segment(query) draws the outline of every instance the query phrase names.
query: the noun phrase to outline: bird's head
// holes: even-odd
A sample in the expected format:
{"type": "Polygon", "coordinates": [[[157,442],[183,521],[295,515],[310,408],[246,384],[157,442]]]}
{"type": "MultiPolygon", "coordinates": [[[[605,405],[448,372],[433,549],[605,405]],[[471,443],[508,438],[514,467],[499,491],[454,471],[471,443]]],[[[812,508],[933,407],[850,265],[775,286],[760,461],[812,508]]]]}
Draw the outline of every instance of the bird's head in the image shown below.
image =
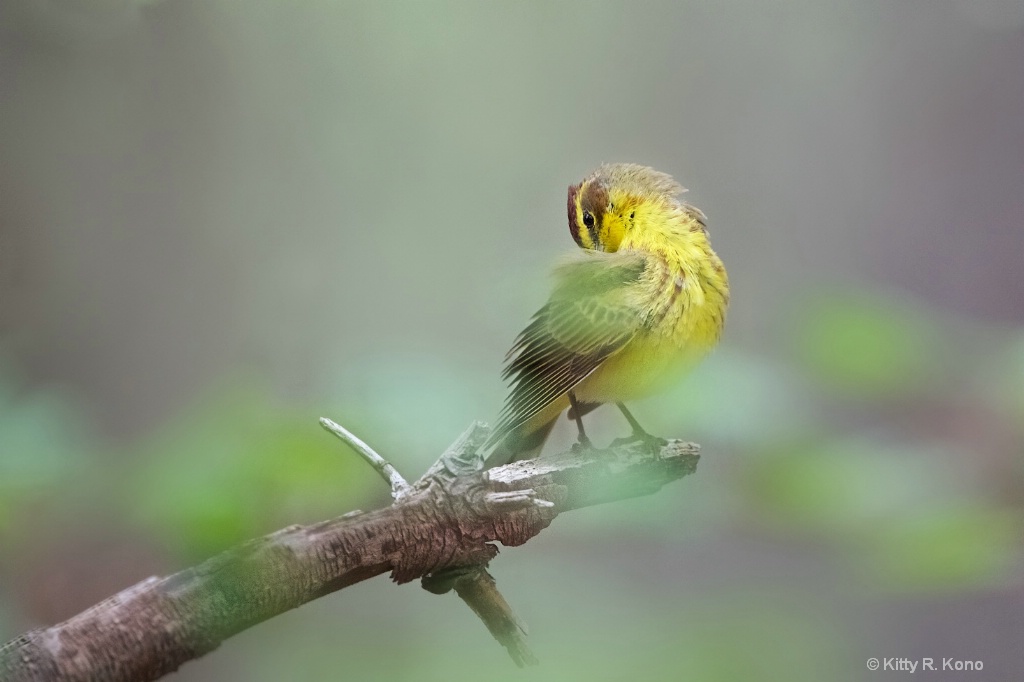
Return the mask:
{"type": "Polygon", "coordinates": [[[636,231],[642,231],[651,226],[671,224],[670,215],[679,214],[680,207],[693,208],[679,202],[675,197],[685,191],[670,175],[636,164],[617,163],[603,165],[580,183],[569,187],[567,205],[569,226],[572,237],[581,248],[611,252],[617,251],[626,237],[636,231]]]}

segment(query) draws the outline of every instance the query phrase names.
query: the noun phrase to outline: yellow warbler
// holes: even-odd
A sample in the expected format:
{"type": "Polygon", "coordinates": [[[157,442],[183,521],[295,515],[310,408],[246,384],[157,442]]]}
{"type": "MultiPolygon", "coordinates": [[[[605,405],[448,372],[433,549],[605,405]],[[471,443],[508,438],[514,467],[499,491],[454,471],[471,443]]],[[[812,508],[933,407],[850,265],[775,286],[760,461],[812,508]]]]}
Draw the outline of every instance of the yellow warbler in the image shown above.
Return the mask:
{"type": "Polygon", "coordinates": [[[512,383],[510,393],[486,447],[496,446],[487,461],[490,466],[528,457],[539,451],[559,414],[567,408],[578,424],[580,442],[589,444],[580,417],[602,403],[616,402],[638,438],[650,438],[621,403],[669,387],[713,347],[721,337],[729,296],[728,278],[722,262],[710,246],[705,214],[677,198],[685,190],[669,175],[637,164],[605,164],[568,191],[568,217],[570,232],[583,251],[580,256],[557,267],[551,296],[516,340],[508,354],[504,377],[512,383]]]}

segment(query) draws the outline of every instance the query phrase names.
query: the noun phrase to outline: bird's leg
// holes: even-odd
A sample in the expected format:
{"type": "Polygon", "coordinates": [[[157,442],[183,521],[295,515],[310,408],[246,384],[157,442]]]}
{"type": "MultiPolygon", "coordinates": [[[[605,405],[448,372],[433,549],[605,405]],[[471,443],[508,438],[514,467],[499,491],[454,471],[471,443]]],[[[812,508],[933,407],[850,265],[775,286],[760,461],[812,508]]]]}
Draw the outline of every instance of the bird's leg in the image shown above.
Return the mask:
{"type": "Polygon", "coordinates": [[[635,418],[629,411],[622,402],[617,402],[616,404],[632,428],[634,436],[642,438],[651,436],[641,426],[635,418]]]}
{"type": "Polygon", "coordinates": [[[640,441],[653,445],[655,445],[659,448],[666,444],[666,440],[653,435],[644,430],[622,402],[617,402],[616,404],[630,425],[633,431],[632,436],[616,440],[612,445],[640,441]]]}
{"type": "Polygon", "coordinates": [[[581,411],[576,397],[573,391],[569,391],[568,396],[570,404],[578,429],[578,445],[584,448],[593,448],[592,444],[585,432],[583,425],[581,411]]]}

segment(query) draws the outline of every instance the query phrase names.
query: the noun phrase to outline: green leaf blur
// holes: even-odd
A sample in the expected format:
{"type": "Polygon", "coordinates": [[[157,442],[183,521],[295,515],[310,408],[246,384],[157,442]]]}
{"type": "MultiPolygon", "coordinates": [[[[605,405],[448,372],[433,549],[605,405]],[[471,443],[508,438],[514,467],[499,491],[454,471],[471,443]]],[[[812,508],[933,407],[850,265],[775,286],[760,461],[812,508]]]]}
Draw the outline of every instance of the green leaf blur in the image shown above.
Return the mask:
{"type": "Polygon", "coordinates": [[[871,395],[890,395],[915,391],[936,372],[937,355],[942,338],[935,327],[917,310],[908,305],[892,304],[887,298],[844,294],[822,298],[808,306],[797,321],[798,337],[794,346],[800,359],[814,376],[835,390],[860,396],[871,395]]]}
{"type": "Polygon", "coordinates": [[[139,446],[137,458],[142,464],[121,503],[127,512],[147,529],[166,539],[174,550],[190,560],[198,560],[248,538],[276,530],[280,525],[335,516],[368,500],[379,499],[380,488],[359,461],[318,427],[315,411],[302,411],[270,399],[264,387],[242,384],[231,384],[214,390],[139,446]]]}

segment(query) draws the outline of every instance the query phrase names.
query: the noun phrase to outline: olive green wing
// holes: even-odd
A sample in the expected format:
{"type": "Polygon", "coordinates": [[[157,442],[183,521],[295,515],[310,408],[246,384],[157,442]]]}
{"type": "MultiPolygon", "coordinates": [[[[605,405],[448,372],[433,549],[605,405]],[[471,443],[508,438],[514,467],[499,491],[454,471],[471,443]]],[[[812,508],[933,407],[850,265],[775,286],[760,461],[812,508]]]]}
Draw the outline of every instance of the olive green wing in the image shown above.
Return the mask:
{"type": "Polygon", "coordinates": [[[600,366],[607,357],[621,348],[641,330],[642,312],[636,286],[646,267],[646,257],[635,253],[618,253],[586,252],[586,257],[562,265],[555,271],[556,283],[549,301],[536,314],[509,351],[503,377],[510,381],[510,393],[490,439],[491,443],[497,442],[570,390],[600,366]]]}

